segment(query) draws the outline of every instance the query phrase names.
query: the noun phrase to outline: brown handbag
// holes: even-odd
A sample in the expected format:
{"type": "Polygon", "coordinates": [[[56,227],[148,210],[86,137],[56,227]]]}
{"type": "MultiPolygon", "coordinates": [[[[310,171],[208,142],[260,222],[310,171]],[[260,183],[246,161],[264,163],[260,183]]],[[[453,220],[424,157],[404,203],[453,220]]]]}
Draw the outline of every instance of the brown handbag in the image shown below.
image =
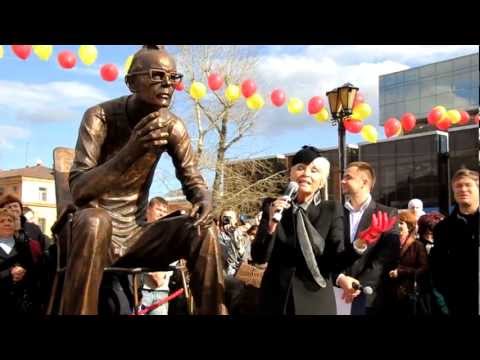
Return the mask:
{"type": "Polygon", "coordinates": [[[265,266],[261,268],[247,263],[246,262],[242,262],[238,270],[235,275],[235,278],[241,281],[247,285],[251,285],[257,288],[260,288],[262,279],[265,270],[265,266]]]}

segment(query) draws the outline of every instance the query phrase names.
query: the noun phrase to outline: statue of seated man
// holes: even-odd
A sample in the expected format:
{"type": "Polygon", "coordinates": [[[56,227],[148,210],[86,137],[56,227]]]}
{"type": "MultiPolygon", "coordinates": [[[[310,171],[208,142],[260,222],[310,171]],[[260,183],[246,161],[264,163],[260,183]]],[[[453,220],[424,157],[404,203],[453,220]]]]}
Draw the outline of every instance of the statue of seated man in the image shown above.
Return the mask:
{"type": "Polygon", "coordinates": [[[186,259],[191,276],[190,285],[198,314],[225,314],[222,263],[217,243],[217,234],[210,214],[212,206],[206,183],[198,171],[189,136],[182,120],[168,110],[177,80],[181,81],[182,75],[176,72],[176,62],[163,46],[146,45],[135,54],[125,80],[132,94],[99,104],[86,111],[80,126],[74,161],[69,178],[71,193],[78,209],[73,218],[72,238],[62,297],[64,314],[97,314],[99,290],[105,266],[167,268],[170,263],[181,258],[186,259]],[[168,217],[148,224],[144,221],[149,192],[156,166],[163,152],[167,152],[171,157],[184,193],[193,206],[189,215],[168,217]]]}

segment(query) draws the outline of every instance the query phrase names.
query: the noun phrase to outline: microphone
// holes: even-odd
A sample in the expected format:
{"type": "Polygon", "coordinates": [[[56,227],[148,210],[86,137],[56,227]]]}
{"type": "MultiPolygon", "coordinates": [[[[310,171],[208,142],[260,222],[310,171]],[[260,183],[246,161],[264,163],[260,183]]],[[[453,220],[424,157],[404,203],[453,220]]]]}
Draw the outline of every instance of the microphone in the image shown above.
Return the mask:
{"type": "MultiPolygon", "coordinates": [[[[293,200],[296,196],[299,186],[297,182],[291,181],[288,185],[284,192],[283,197],[285,197],[289,202],[293,200]]],[[[273,220],[278,223],[281,219],[282,217],[283,209],[278,210],[273,216],[273,220]]]]}
{"type": "Polygon", "coordinates": [[[364,286],[358,283],[353,282],[355,283],[352,284],[352,288],[356,290],[360,290],[362,292],[367,295],[371,295],[373,294],[373,290],[372,287],[368,286],[364,286]]]}

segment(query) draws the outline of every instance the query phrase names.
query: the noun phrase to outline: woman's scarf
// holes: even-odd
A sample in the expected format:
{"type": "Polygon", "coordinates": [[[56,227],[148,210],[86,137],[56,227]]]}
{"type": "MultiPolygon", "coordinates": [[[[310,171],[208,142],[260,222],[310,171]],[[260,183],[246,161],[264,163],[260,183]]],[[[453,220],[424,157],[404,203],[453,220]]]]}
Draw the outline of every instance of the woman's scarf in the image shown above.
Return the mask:
{"type": "MultiPolygon", "coordinates": [[[[295,220],[297,238],[299,242],[301,250],[309,270],[314,280],[320,287],[325,288],[327,284],[319,269],[316,259],[317,258],[322,255],[325,247],[325,239],[322,237],[311,223],[306,212],[306,210],[311,203],[298,205],[293,203],[293,212],[295,220]]],[[[314,197],[313,201],[316,205],[320,198],[318,192],[314,197]]]]}

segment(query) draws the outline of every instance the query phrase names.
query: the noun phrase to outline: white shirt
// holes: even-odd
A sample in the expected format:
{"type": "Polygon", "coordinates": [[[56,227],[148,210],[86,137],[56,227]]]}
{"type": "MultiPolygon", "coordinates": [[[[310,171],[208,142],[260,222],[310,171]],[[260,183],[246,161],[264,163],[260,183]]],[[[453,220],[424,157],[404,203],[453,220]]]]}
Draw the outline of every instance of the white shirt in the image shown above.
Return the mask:
{"type": "Polygon", "coordinates": [[[355,235],[357,231],[360,221],[365,211],[369,205],[372,199],[372,198],[370,194],[368,194],[368,196],[364,203],[361,206],[359,210],[355,210],[351,204],[350,201],[346,201],[344,206],[349,212],[350,237],[350,242],[354,242],[355,240],[355,235]]]}
{"type": "MultiPolygon", "coordinates": [[[[357,231],[360,221],[365,211],[369,205],[372,199],[371,194],[368,194],[368,196],[364,203],[361,206],[359,210],[355,210],[349,201],[345,202],[344,206],[349,212],[350,237],[350,241],[353,245],[354,250],[360,255],[366,251],[367,247],[361,248],[357,247],[355,242],[355,235],[357,231]]],[[[342,272],[337,278],[335,283],[338,287],[338,282],[340,278],[345,275],[342,272]]]]}
{"type": "Polygon", "coordinates": [[[13,237],[8,237],[10,238],[0,238],[0,247],[4,250],[7,255],[9,255],[13,249],[15,245],[15,241],[13,237]]]}

